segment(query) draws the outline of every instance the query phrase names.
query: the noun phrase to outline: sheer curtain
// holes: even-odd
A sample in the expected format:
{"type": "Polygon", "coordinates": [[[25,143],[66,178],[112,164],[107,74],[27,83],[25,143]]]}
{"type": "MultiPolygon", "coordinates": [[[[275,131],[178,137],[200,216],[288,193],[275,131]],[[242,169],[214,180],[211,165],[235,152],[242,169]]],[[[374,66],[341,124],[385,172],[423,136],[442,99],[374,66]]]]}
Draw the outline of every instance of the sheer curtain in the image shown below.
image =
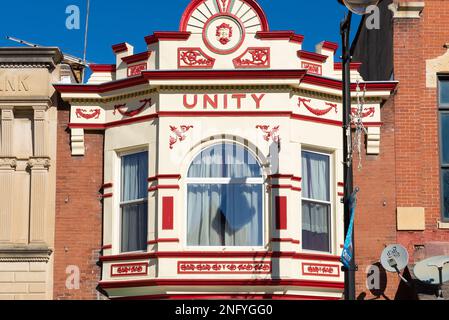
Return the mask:
{"type": "Polygon", "coordinates": [[[302,152],[303,184],[302,219],[303,249],[329,252],[330,250],[330,202],[330,171],[329,156],[310,152],[302,152]]]}
{"type": "Polygon", "coordinates": [[[195,246],[261,246],[263,239],[262,189],[262,174],[260,166],[255,158],[245,149],[239,145],[223,143],[204,150],[193,162],[189,170],[188,176],[196,181],[188,183],[188,226],[187,237],[188,245],[195,246]],[[259,181],[248,183],[247,178],[259,178],[259,181]]]}
{"type": "Polygon", "coordinates": [[[147,207],[148,163],[148,152],[143,152],[134,154],[128,155],[122,157],[122,170],[121,179],[122,183],[121,198],[121,206],[122,214],[121,225],[122,229],[121,240],[121,252],[127,252],[145,250],[147,239],[147,221],[148,211],[147,207]]]}

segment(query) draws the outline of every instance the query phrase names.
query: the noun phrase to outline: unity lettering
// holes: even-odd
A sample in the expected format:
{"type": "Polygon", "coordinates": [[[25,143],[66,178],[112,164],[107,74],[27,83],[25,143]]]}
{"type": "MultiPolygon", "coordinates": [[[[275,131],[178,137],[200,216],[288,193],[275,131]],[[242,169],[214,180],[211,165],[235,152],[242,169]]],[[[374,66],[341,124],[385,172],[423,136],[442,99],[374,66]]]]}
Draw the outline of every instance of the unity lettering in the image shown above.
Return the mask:
{"type": "Polygon", "coordinates": [[[193,95],[185,94],[183,97],[183,104],[186,109],[190,109],[201,108],[205,110],[209,109],[213,110],[220,109],[228,110],[226,109],[235,109],[240,110],[245,103],[249,103],[253,104],[257,110],[261,108],[262,101],[266,94],[216,94],[210,95],[206,94],[202,95],[194,94],[193,95]]]}

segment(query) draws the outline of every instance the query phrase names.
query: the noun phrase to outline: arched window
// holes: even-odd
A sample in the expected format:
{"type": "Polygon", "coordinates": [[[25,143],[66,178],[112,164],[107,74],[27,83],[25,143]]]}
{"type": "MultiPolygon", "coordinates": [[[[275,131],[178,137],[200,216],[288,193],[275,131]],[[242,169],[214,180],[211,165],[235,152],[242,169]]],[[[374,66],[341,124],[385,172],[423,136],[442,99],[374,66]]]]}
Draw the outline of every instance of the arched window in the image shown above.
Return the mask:
{"type": "Polygon", "coordinates": [[[245,148],[235,143],[227,143],[223,142],[210,147],[202,151],[193,161],[188,171],[187,188],[187,245],[192,246],[263,246],[263,178],[261,166],[253,155],[245,148]]]}

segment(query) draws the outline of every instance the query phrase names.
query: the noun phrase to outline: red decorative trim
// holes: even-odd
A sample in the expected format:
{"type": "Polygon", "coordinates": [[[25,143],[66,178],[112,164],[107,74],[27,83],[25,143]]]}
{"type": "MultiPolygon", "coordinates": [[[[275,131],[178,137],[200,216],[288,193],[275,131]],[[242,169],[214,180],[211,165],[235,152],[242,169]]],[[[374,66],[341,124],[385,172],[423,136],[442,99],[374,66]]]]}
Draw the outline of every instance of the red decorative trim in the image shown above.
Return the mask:
{"type": "MultiPolygon", "coordinates": [[[[320,86],[326,87],[328,88],[342,90],[342,82],[339,80],[328,78],[320,77],[315,75],[307,74],[303,77],[302,82],[305,83],[320,86]]],[[[399,82],[395,81],[389,81],[385,82],[363,82],[359,84],[361,90],[364,91],[366,88],[366,91],[388,91],[393,92],[396,88],[399,82]]],[[[357,83],[351,83],[351,90],[355,92],[357,87],[357,83]]]]}
{"type": "Polygon", "coordinates": [[[301,50],[300,49],[297,53],[299,58],[313,61],[323,63],[327,61],[328,56],[312,52],[301,50]]]}
{"type": "Polygon", "coordinates": [[[103,199],[108,198],[109,198],[113,197],[113,193],[106,193],[108,194],[103,194],[102,197],[103,199]]]}
{"type": "Polygon", "coordinates": [[[338,196],[343,197],[344,197],[344,193],[340,192],[338,192],[338,196]]]}
{"type": "MultiPolygon", "coordinates": [[[[364,109],[361,115],[363,119],[364,118],[369,117],[374,117],[375,113],[375,107],[367,107],[369,108],[364,108],[364,109]]],[[[358,109],[356,108],[351,108],[351,111],[352,115],[356,115],[358,113],[358,109]]]]}
{"type": "Polygon", "coordinates": [[[178,185],[157,185],[159,186],[154,186],[149,188],[148,190],[149,192],[153,192],[162,189],[174,189],[179,190],[180,188],[180,186],[178,185]]]}
{"type": "Polygon", "coordinates": [[[162,200],[162,229],[165,230],[173,230],[174,226],[174,198],[172,197],[163,197],[162,200]]]}
{"type": "Polygon", "coordinates": [[[312,122],[319,123],[336,126],[342,126],[342,121],[323,119],[325,118],[318,118],[310,116],[300,115],[294,114],[290,117],[293,119],[299,120],[312,122]]]}
{"type": "Polygon", "coordinates": [[[344,187],[345,186],[344,182],[338,182],[338,187],[344,187]]]}
{"type": "Polygon", "coordinates": [[[111,277],[119,277],[140,276],[147,275],[148,273],[148,263],[129,263],[127,264],[114,264],[110,266],[111,277]]]}
{"type": "Polygon", "coordinates": [[[131,64],[139,62],[146,60],[151,56],[152,52],[150,51],[146,51],[144,52],[132,55],[125,57],[122,58],[122,61],[128,64],[131,64]]]}
{"type": "Polygon", "coordinates": [[[136,76],[140,75],[142,71],[147,70],[148,66],[147,67],[147,62],[145,62],[140,64],[129,66],[128,69],[128,77],[136,76]]]}
{"type": "Polygon", "coordinates": [[[147,245],[153,245],[161,243],[179,243],[180,241],[179,239],[175,238],[169,238],[165,239],[159,239],[148,241],[147,245]]]}
{"type": "Polygon", "coordinates": [[[322,44],[322,48],[325,49],[331,50],[335,52],[334,53],[338,50],[339,45],[336,43],[327,41],[323,41],[322,44]]]}
{"type": "Polygon", "coordinates": [[[116,55],[117,54],[125,51],[128,51],[128,47],[126,43],[122,43],[118,44],[114,45],[113,44],[112,49],[116,55]]]}
{"type": "Polygon", "coordinates": [[[330,107],[326,109],[316,109],[307,104],[311,102],[311,99],[307,99],[299,97],[298,99],[299,101],[298,105],[300,108],[302,103],[311,113],[312,113],[317,116],[323,116],[330,112],[333,109],[335,109],[335,113],[338,113],[337,106],[337,104],[330,103],[326,102],[325,104],[330,107]]]}
{"type": "MultiPolygon", "coordinates": [[[[192,0],[184,12],[181,19],[179,31],[186,31],[188,26],[188,22],[191,16],[194,12],[201,4],[205,2],[205,0],[192,0]]],[[[268,21],[266,16],[264,12],[258,3],[254,0],[245,0],[245,3],[251,7],[257,14],[259,18],[261,23],[261,27],[262,31],[269,31],[268,21]]]]}
{"type": "Polygon", "coordinates": [[[178,68],[181,69],[209,68],[213,68],[216,60],[205,53],[202,49],[198,47],[199,48],[178,48],[178,68]]]}
{"type": "Polygon", "coordinates": [[[94,119],[99,119],[101,113],[101,109],[96,109],[88,110],[80,108],[77,108],[75,112],[77,118],[83,118],[87,120],[94,119]]]}
{"type": "Polygon", "coordinates": [[[303,61],[301,63],[301,68],[308,70],[308,73],[319,75],[322,75],[322,66],[317,64],[307,62],[303,61]]]}
{"type": "Polygon", "coordinates": [[[233,60],[234,68],[270,68],[270,48],[268,47],[264,48],[250,47],[241,55],[233,60]]]}
{"type": "Polygon", "coordinates": [[[266,125],[258,125],[257,124],[256,129],[260,129],[264,134],[264,140],[268,142],[271,140],[272,141],[276,143],[280,143],[279,128],[281,126],[276,126],[271,129],[270,130],[270,126],[266,125]]]}
{"type": "Polygon", "coordinates": [[[320,296],[316,296],[281,294],[167,294],[165,295],[154,295],[136,296],[116,298],[110,298],[113,300],[180,300],[249,300],[305,300],[310,301],[315,300],[319,301],[326,300],[343,300],[340,298],[320,296]]]}
{"type": "Polygon", "coordinates": [[[307,263],[302,263],[302,274],[306,276],[316,276],[331,277],[335,277],[339,278],[340,276],[340,266],[338,265],[323,264],[307,263]],[[335,271],[336,269],[336,273],[334,273],[335,271]]]}
{"type": "Polygon", "coordinates": [[[290,243],[299,245],[301,241],[290,238],[274,238],[270,240],[272,241],[270,242],[288,242],[290,243]]]}
{"type": "Polygon", "coordinates": [[[187,112],[181,111],[177,112],[176,111],[172,112],[159,112],[159,117],[266,117],[270,116],[275,117],[289,117],[292,113],[288,111],[277,112],[275,111],[214,111],[190,111],[192,112],[186,111],[187,112]]]}
{"type": "Polygon", "coordinates": [[[241,286],[278,286],[301,287],[319,288],[336,289],[340,290],[344,289],[344,283],[342,282],[321,281],[307,280],[281,279],[250,279],[246,280],[230,279],[217,280],[205,279],[191,279],[187,280],[183,279],[158,279],[156,280],[141,280],[119,281],[101,281],[99,284],[101,288],[106,289],[136,287],[172,286],[226,286],[230,287],[241,286]]]}
{"type": "Polygon", "coordinates": [[[277,196],[275,198],[275,202],[276,222],[276,229],[279,230],[287,230],[287,197],[283,197],[277,196]]]}
{"type": "Polygon", "coordinates": [[[297,187],[293,187],[292,185],[268,185],[268,188],[275,189],[290,189],[290,190],[299,192],[303,190],[302,189],[297,187]]]}
{"type": "MultiPolygon", "coordinates": [[[[211,51],[218,54],[224,55],[232,53],[236,51],[240,48],[244,41],[246,36],[246,30],[242,21],[236,16],[232,14],[228,13],[219,13],[209,17],[208,21],[204,24],[202,35],[203,41],[207,48],[211,51]],[[237,21],[242,27],[242,33],[240,41],[233,47],[227,50],[222,50],[215,47],[210,43],[206,33],[208,29],[210,23],[214,21],[214,19],[218,17],[223,17],[221,16],[229,17],[232,19],[237,21]]],[[[220,35],[219,28],[229,28],[229,37],[232,37],[232,29],[230,25],[224,23],[217,27],[217,36],[220,35]]],[[[224,46],[231,40],[225,38],[219,40],[224,46]]]]}
{"type": "Polygon", "coordinates": [[[302,178],[301,177],[297,177],[293,176],[291,180],[293,181],[300,182],[302,181],[302,178]]]}
{"type": "Polygon", "coordinates": [[[103,250],[107,250],[112,249],[112,245],[104,245],[104,247],[103,245],[101,249],[103,250]]]}
{"type": "Polygon", "coordinates": [[[102,84],[54,84],[54,86],[60,93],[103,93],[115,90],[127,88],[139,85],[146,84],[151,80],[226,80],[233,79],[237,80],[262,79],[296,79],[301,80],[306,73],[306,70],[166,70],[162,71],[143,71],[141,75],[137,77],[123,79],[102,84]]]}
{"type": "Polygon", "coordinates": [[[116,72],[116,65],[114,64],[89,64],[89,68],[91,69],[93,73],[100,72],[116,72]]]}
{"type": "Polygon", "coordinates": [[[188,262],[184,261],[178,261],[178,274],[270,274],[272,271],[272,261],[267,262],[261,261],[260,262],[254,261],[190,261],[188,262]]]}
{"type": "Polygon", "coordinates": [[[185,132],[186,133],[187,132],[194,127],[190,125],[189,126],[185,125],[182,125],[178,128],[174,126],[169,126],[172,133],[176,134],[174,136],[170,134],[169,143],[169,148],[172,149],[173,149],[174,143],[175,145],[178,141],[180,142],[184,141],[186,138],[185,132]]]}
{"type": "Polygon", "coordinates": [[[133,123],[141,122],[157,118],[160,117],[156,114],[151,114],[151,115],[121,120],[104,124],[85,124],[71,123],[67,126],[71,129],[78,128],[97,130],[106,129],[119,126],[128,124],[133,123]]]}
{"type": "Polygon", "coordinates": [[[148,259],[173,258],[214,258],[212,259],[221,258],[225,259],[228,258],[284,258],[304,260],[329,261],[336,262],[340,262],[340,256],[320,254],[290,252],[266,251],[258,251],[254,252],[250,251],[218,252],[198,251],[179,251],[177,252],[160,252],[136,254],[128,254],[105,256],[100,256],[100,261],[104,262],[113,261],[145,260],[148,259]]]}
{"type": "Polygon", "coordinates": [[[256,33],[256,38],[263,40],[286,40],[300,44],[302,44],[303,40],[304,40],[304,36],[297,34],[296,35],[294,31],[271,31],[267,32],[263,31],[260,31],[256,33]]]}
{"type": "MultiPolygon", "coordinates": [[[[362,63],[361,63],[354,62],[350,64],[350,70],[357,71],[359,70],[362,65],[362,63]]],[[[342,70],[343,68],[343,66],[341,62],[337,62],[335,63],[334,64],[334,70],[342,70]]]]}
{"type": "Polygon", "coordinates": [[[113,183],[107,183],[103,185],[102,188],[103,189],[108,189],[113,187],[113,183]]]}
{"type": "Polygon", "coordinates": [[[128,108],[125,112],[124,108],[126,108],[127,103],[120,105],[115,105],[114,108],[113,114],[116,115],[117,111],[123,116],[129,117],[133,117],[139,114],[144,110],[147,105],[151,105],[152,102],[151,97],[150,99],[146,99],[140,100],[141,106],[136,109],[129,111],[129,109],[128,108]]]}
{"type": "Polygon", "coordinates": [[[189,39],[192,33],[188,32],[154,32],[154,34],[145,37],[145,40],[148,46],[149,45],[156,43],[160,41],[185,41],[189,39]]]}
{"type": "Polygon", "coordinates": [[[153,182],[162,179],[175,179],[179,180],[181,179],[181,175],[177,174],[162,174],[152,177],[150,177],[148,178],[148,182],[153,182]]]}

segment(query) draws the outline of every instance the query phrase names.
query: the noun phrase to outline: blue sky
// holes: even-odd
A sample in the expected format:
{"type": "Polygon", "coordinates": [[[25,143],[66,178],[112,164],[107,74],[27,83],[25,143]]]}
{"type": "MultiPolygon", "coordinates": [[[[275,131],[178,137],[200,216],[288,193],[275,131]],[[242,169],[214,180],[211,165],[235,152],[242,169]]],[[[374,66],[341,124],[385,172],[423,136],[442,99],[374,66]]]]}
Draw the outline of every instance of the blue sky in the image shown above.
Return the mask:
{"type": "MultiPolygon", "coordinates": [[[[127,0],[123,1],[111,0],[91,0],[91,13],[89,25],[89,40],[87,61],[97,63],[114,63],[111,45],[126,41],[133,45],[136,53],[145,50],[144,36],[157,31],[174,31],[178,30],[180,18],[190,0],[127,0]]],[[[86,0],[23,0],[19,1],[4,1],[0,15],[0,46],[12,46],[17,45],[5,39],[6,35],[12,36],[42,45],[60,47],[64,52],[81,57],[83,53],[84,33],[84,24],[86,5],[86,0]],[[68,30],[65,26],[67,16],[66,9],[70,5],[77,5],[81,10],[81,30],[68,30]]],[[[323,40],[331,41],[340,43],[339,24],[346,10],[334,0],[258,0],[267,15],[271,30],[293,30],[305,36],[304,49],[309,50],[314,50],[315,44],[323,40]]],[[[353,26],[353,35],[357,30],[359,18],[355,19],[353,26]]]]}

